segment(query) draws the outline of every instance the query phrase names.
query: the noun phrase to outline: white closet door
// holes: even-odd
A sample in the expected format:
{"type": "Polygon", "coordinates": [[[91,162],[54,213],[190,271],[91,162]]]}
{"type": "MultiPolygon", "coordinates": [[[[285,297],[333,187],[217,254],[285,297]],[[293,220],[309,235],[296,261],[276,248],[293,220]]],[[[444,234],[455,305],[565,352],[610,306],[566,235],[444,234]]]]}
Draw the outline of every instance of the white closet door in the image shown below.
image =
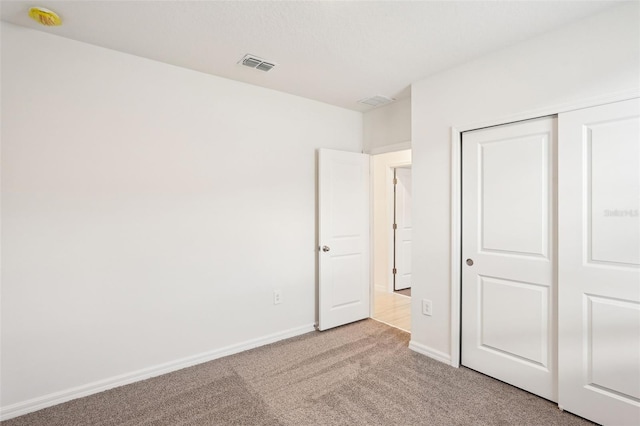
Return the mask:
{"type": "Polygon", "coordinates": [[[554,212],[555,197],[554,160],[556,133],[556,118],[545,118],[463,133],[463,223],[462,308],[462,364],[551,400],[556,400],[556,360],[554,212]]]}
{"type": "Polygon", "coordinates": [[[559,118],[559,403],[561,408],[605,425],[640,425],[640,130],[640,101],[633,100],[561,114],[559,118]]]}

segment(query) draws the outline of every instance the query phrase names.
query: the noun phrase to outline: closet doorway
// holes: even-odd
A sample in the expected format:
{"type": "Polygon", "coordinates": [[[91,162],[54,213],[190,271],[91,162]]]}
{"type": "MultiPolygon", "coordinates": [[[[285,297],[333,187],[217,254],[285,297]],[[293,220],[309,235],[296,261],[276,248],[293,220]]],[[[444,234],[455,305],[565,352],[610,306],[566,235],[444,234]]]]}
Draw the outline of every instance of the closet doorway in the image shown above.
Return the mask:
{"type": "Polygon", "coordinates": [[[553,116],[463,132],[461,140],[461,250],[458,258],[461,280],[460,299],[453,293],[453,301],[461,306],[461,360],[464,365],[558,403],[560,408],[601,424],[637,425],[640,418],[640,276],[640,142],[640,99],[635,99],[561,112],[553,116]]]}

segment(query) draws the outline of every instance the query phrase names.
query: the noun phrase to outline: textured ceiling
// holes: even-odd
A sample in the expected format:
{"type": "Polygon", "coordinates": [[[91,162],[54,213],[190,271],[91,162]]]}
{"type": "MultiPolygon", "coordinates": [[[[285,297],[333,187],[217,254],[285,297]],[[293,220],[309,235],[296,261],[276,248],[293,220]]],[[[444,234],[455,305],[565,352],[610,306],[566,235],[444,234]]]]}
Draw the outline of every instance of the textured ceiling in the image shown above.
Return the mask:
{"type": "Polygon", "coordinates": [[[400,99],[409,96],[411,83],[437,72],[617,5],[612,1],[235,1],[43,1],[35,4],[55,11],[63,18],[63,26],[51,28],[41,26],[27,18],[27,11],[35,2],[2,0],[1,20],[100,46],[223,77],[273,89],[359,111],[366,111],[372,107],[356,103],[362,98],[379,94],[400,99]],[[236,64],[247,52],[277,63],[277,67],[266,73],[236,64]]]}

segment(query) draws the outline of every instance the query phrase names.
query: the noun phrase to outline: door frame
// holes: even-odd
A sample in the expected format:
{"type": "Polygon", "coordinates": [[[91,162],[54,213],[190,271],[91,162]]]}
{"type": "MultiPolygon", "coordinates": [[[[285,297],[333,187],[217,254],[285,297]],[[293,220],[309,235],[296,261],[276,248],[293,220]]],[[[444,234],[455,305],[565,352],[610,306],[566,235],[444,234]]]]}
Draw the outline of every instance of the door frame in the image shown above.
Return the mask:
{"type": "Polygon", "coordinates": [[[450,256],[450,298],[451,302],[450,311],[450,365],[456,368],[460,367],[461,351],[461,315],[462,257],[461,253],[462,247],[462,178],[462,133],[468,131],[506,124],[548,116],[556,115],[575,110],[632,99],[640,96],[640,90],[631,90],[559,104],[484,121],[455,125],[451,127],[450,137],[451,151],[451,170],[450,183],[451,200],[450,211],[451,215],[450,256]]]}
{"type": "Polygon", "coordinates": [[[397,203],[396,196],[394,179],[396,178],[396,170],[399,168],[412,168],[411,162],[406,162],[400,165],[394,165],[390,166],[387,175],[387,188],[392,192],[388,196],[391,201],[388,205],[389,216],[392,220],[391,221],[389,233],[389,263],[390,269],[389,274],[390,278],[388,287],[391,292],[395,292],[395,277],[393,273],[393,268],[396,262],[396,241],[397,234],[393,228],[393,223],[398,221],[396,219],[397,203]],[[389,181],[389,173],[391,177],[391,184],[389,181]]]}
{"type": "MultiPolygon", "coordinates": [[[[394,177],[394,169],[405,166],[411,166],[411,162],[403,161],[386,164],[385,170],[385,181],[387,197],[387,217],[391,220],[387,227],[388,240],[387,251],[388,264],[387,279],[387,290],[393,293],[394,291],[394,278],[393,274],[394,256],[394,233],[392,228],[395,208],[394,187],[393,181],[394,177]]],[[[372,280],[372,288],[376,286],[372,280]]],[[[371,207],[373,214],[373,203],[371,207]]]]}
{"type": "MultiPolygon", "coordinates": [[[[374,259],[374,251],[373,247],[374,237],[373,215],[374,211],[374,178],[373,180],[374,166],[373,157],[377,155],[408,150],[412,150],[410,142],[402,143],[387,147],[389,150],[384,149],[374,150],[369,154],[371,175],[370,184],[370,221],[371,225],[370,230],[370,296],[370,318],[374,316],[375,288],[374,259]]],[[[393,198],[393,171],[396,167],[409,166],[413,165],[411,161],[397,161],[385,164],[385,190],[388,200],[393,198]]],[[[387,230],[389,241],[387,257],[390,266],[393,264],[393,231],[390,224],[387,230]]],[[[388,279],[387,286],[387,290],[393,290],[393,275],[390,268],[387,273],[388,279]]],[[[387,203],[387,216],[393,218],[393,201],[387,203]]]]}

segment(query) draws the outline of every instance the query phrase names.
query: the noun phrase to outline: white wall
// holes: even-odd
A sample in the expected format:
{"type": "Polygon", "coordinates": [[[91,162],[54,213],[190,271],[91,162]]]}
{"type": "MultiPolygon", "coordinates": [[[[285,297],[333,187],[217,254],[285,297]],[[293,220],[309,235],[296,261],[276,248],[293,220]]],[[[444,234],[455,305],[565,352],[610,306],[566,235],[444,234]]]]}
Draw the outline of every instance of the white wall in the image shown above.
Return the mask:
{"type": "Polygon", "coordinates": [[[373,206],[373,270],[374,284],[379,291],[392,291],[392,284],[390,280],[390,272],[392,267],[390,263],[391,249],[391,225],[393,221],[393,196],[392,192],[393,168],[399,166],[411,164],[411,149],[402,151],[386,153],[372,156],[373,206]]]}
{"type": "Polygon", "coordinates": [[[364,148],[366,153],[377,154],[390,151],[397,151],[410,148],[411,136],[411,98],[405,98],[383,106],[368,111],[363,115],[364,127],[363,135],[364,141],[364,148]]]}
{"type": "Polygon", "coordinates": [[[315,149],[322,147],[361,152],[362,148],[362,114],[293,96],[163,64],[2,23],[2,41],[2,405],[5,415],[133,377],[162,364],[204,354],[205,358],[226,349],[311,330],[315,317],[315,149]],[[274,307],[272,291],[281,288],[284,302],[274,307]]]}
{"type": "Polygon", "coordinates": [[[640,60],[639,3],[633,2],[528,41],[415,83],[412,87],[412,119],[414,244],[412,301],[412,348],[445,361],[450,359],[451,332],[450,309],[451,165],[451,126],[468,127],[471,123],[507,122],[533,111],[553,111],[555,107],[628,91],[639,90],[640,60]],[[424,297],[433,300],[433,317],[421,315],[419,304],[424,297]]]}
{"type": "Polygon", "coordinates": [[[411,142],[411,98],[407,98],[367,111],[363,116],[363,126],[364,149],[366,153],[377,154],[372,156],[373,204],[373,281],[378,290],[385,291],[391,289],[389,272],[392,266],[389,261],[391,254],[389,248],[391,243],[389,225],[392,220],[392,205],[393,199],[389,199],[388,189],[388,180],[392,178],[392,167],[411,163],[411,142]]]}

